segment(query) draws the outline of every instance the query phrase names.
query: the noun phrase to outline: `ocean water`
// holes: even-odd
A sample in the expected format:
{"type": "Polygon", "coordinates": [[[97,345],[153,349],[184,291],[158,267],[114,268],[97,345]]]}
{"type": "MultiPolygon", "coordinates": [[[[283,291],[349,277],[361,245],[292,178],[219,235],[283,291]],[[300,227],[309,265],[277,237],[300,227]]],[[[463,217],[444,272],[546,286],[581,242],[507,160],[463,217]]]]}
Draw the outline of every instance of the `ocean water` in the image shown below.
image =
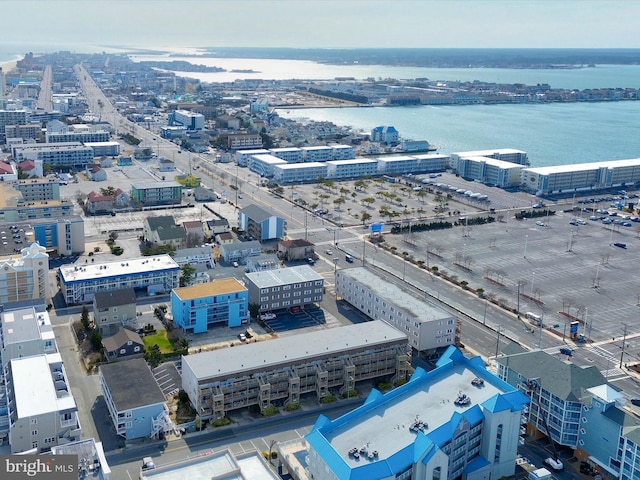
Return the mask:
{"type": "Polygon", "coordinates": [[[377,125],[394,125],[403,138],[420,140],[424,139],[435,145],[440,153],[449,154],[453,152],[502,148],[513,148],[526,151],[532,166],[547,166],[635,158],[640,158],[640,100],[627,102],[505,105],[437,106],[351,108],[331,108],[278,110],[279,115],[286,118],[326,121],[368,132],[377,125]]]}

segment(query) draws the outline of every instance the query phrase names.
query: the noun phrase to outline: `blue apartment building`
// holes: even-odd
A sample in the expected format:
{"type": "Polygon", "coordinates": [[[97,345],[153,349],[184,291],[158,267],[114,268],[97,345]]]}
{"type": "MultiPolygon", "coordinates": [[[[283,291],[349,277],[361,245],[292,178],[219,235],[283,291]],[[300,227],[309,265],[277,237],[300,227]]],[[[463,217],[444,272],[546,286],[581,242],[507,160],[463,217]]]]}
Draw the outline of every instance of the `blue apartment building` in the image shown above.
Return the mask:
{"type": "Polygon", "coordinates": [[[171,293],[171,309],[176,326],[197,333],[206,332],[209,326],[222,323],[229,327],[237,327],[249,322],[248,302],[249,298],[247,288],[235,278],[216,279],[212,282],[186,287],[173,289],[171,293]]]}
{"type": "Polygon", "coordinates": [[[333,421],[322,415],[306,438],[308,449],[308,477],[326,480],[349,479],[449,479],[484,480],[495,479],[514,474],[523,416],[529,401],[526,395],[487,371],[481,357],[469,359],[454,347],[449,347],[430,373],[418,368],[408,383],[385,394],[373,390],[363,405],[333,421]]]}

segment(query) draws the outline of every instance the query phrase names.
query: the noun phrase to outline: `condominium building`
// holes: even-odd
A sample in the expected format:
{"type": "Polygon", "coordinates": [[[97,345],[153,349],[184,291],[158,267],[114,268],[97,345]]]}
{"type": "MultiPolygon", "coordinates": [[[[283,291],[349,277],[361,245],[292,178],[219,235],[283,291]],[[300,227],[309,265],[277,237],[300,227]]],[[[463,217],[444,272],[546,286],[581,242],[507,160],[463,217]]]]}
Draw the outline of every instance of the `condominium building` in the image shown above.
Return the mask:
{"type": "Polygon", "coordinates": [[[353,159],[351,160],[337,160],[327,162],[327,178],[337,180],[355,178],[366,176],[373,176],[378,175],[378,161],[374,159],[353,159]]]}
{"type": "Polygon", "coordinates": [[[307,163],[297,163],[291,164],[285,163],[273,165],[272,169],[273,173],[273,180],[280,184],[305,183],[313,182],[318,180],[318,178],[327,178],[327,164],[324,162],[311,162],[307,163]]]}
{"type": "Polygon", "coordinates": [[[283,337],[267,341],[244,344],[236,347],[182,356],[182,386],[199,415],[203,419],[215,419],[224,418],[227,412],[255,405],[262,411],[271,406],[273,401],[284,401],[285,405],[291,403],[299,403],[302,395],[311,395],[320,400],[333,392],[336,394],[354,390],[358,382],[383,377],[393,380],[404,380],[410,367],[405,335],[383,322],[376,322],[367,324],[358,324],[283,337]]]}
{"type": "Polygon", "coordinates": [[[263,142],[262,137],[258,134],[232,134],[227,136],[227,145],[230,149],[234,150],[247,149],[258,148],[262,146],[263,142]]]}
{"type": "Polygon", "coordinates": [[[37,123],[31,123],[24,125],[6,125],[5,130],[6,138],[20,138],[24,140],[30,140],[28,139],[38,140],[42,132],[42,128],[41,124],[37,123]]]}
{"type": "Polygon", "coordinates": [[[205,118],[204,115],[187,110],[177,110],[170,113],[169,116],[169,126],[181,126],[185,127],[189,130],[202,130],[204,127],[205,118]]]}
{"type": "Polygon", "coordinates": [[[331,145],[333,155],[331,160],[340,160],[355,159],[355,147],[348,145],[331,145]]]}
{"type": "Polygon", "coordinates": [[[35,178],[31,179],[19,180],[12,185],[22,193],[22,197],[25,202],[55,200],[60,200],[60,183],[58,179],[50,178],[35,178]]]}
{"type": "Polygon", "coordinates": [[[50,298],[48,273],[49,267],[49,257],[45,248],[33,242],[30,246],[22,249],[18,255],[0,257],[0,304],[8,302],[32,299],[41,299],[45,300],[50,298]]]}
{"type": "Polygon", "coordinates": [[[304,161],[304,150],[300,148],[294,147],[286,147],[284,148],[276,148],[270,149],[270,154],[287,162],[288,163],[298,163],[304,161]]]}
{"type": "Polygon", "coordinates": [[[79,142],[85,144],[95,142],[108,142],[110,138],[110,132],[105,130],[95,131],[88,131],[82,130],[78,131],[74,130],[73,131],[55,132],[51,132],[47,131],[46,136],[46,143],[58,143],[79,142]]]}
{"type": "Polygon", "coordinates": [[[118,156],[120,153],[120,143],[116,141],[109,141],[107,136],[107,140],[101,141],[84,142],[85,146],[92,148],[94,157],[111,156],[118,156]]]}
{"type": "Polygon", "coordinates": [[[237,327],[249,322],[248,291],[244,285],[234,278],[222,278],[206,283],[180,288],[176,288],[171,291],[171,309],[174,321],[178,327],[197,333],[206,332],[211,325],[224,324],[229,327],[237,327]]]}
{"type": "Polygon", "coordinates": [[[434,153],[429,153],[425,154],[420,154],[412,155],[412,157],[419,160],[419,171],[423,173],[436,172],[441,172],[445,170],[450,167],[450,156],[442,154],[434,153]]]}
{"type": "Polygon", "coordinates": [[[404,156],[400,155],[398,156],[393,156],[381,157],[377,159],[378,163],[378,174],[397,175],[405,175],[411,173],[421,173],[418,167],[420,163],[418,159],[412,156],[404,156]]]}
{"type": "Polygon", "coordinates": [[[49,450],[55,446],[79,440],[81,435],[81,430],[76,403],[72,394],[59,352],[13,359],[8,364],[6,381],[9,400],[9,442],[11,446],[11,453],[32,452],[40,453],[49,450]]]}
{"type": "Polygon", "coordinates": [[[333,148],[329,146],[311,146],[309,147],[302,147],[302,157],[304,162],[324,162],[334,160],[334,155],[333,148]]]}
{"type": "Polygon", "coordinates": [[[98,373],[100,386],[114,427],[117,434],[127,440],[149,437],[157,438],[158,434],[174,430],[174,426],[169,418],[169,412],[165,397],[148,365],[144,359],[138,358],[107,364],[101,365],[98,373]]]}
{"type": "Polygon", "coordinates": [[[281,217],[254,204],[251,204],[243,208],[238,213],[238,228],[242,230],[259,241],[278,239],[286,235],[286,221],[281,217]]]}
{"type": "Polygon", "coordinates": [[[38,160],[55,168],[63,167],[81,170],[85,169],[88,164],[92,164],[94,155],[93,149],[78,142],[68,142],[64,143],[49,143],[21,144],[12,146],[12,154],[15,160],[19,162],[26,160],[38,160]]]}
{"type": "Polygon", "coordinates": [[[524,167],[523,165],[487,157],[463,157],[457,160],[457,173],[465,179],[477,181],[493,186],[503,188],[520,186],[521,174],[524,167]]]}
{"type": "Polygon", "coordinates": [[[133,183],[131,189],[131,201],[138,204],[145,206],[172,204],[180,204],[182,200],[182,186],[178,183],[174,181],[162,181],[160,182],[147,182],[133,183]]]}
{"type": "Polygon", "coordinates": [[[616,160],[577,164],[523,169],[521,179],[522,188],[538,195],[556,194],[566,192],[581,192],[585,194],[590,191],[631,186],[640,181],[640,158],[634,159],[616,160]]]}
{"type": "Polygon", "coordinates": [[[512,476],[515,472],[523,411],[530,400],[515,388],[488,372],[480,356],[468,360],[456,347],[449,347],[432,371],[428,372],[418,368],[407,383],[384,394],[373,390],[363,405],[334,420],[321,415],[305,439],[307,444],[307,478],[330,480],[363,478],[370,479],[461,479],[486,480],[512,476]]]}
{"type": "Polygon", "coordinates": [[[459,152],[451,153],[451,167],[457,170],[457,164],[459,160],[463,158],[482,157],[494,159],[525,166],[529,164],[527,153],[519,150],[507,148],[502,149],[486,150],[459,152]]]}
{"type": "Polygon", "coordinates": [[[414,295],[409,291],[389,282],[374,271],[365,267],[355,267],[336,271],[336,295],[356,308],[373,320],[383,320],[397,328],[408,336],[410,346],[417,351],[426,351],[453,345],[460,339],[460,323],[457,318],[433,303],[420,296],[414,295]]]}
{"type": "Polygon", "coordinates": [[[263,155],[267,154],[267,155],[271,152],[266,149],[248,149],[246,150],[239,150],[235,152],[235,160],[237,165],[245,168],[248,164],[249,158],[254,155],[263,155]]]}
{"type": "Polygon", "coordinates": [[[133,288],[151,295],[158,293],[167,293],[178,286],[180,266],[168,255],[158,255],[129,259],[122,261],[118,260],[104,263],[95,263],[80,265],[65,265],[58,268],[59,281],[62,294],[67,304],[77,304],[91,302],[95,293],[126,288],[133,288]]]}
{"type": "Polygon", "coordinates": [[[5,125],[27,125],[28,112],[25,110],[0,110],[0,144],[4,144],[7,137],[5,131],[5,125]]]}
{"type": "Polygon", "coordinates": [[[274,167],[277,165],[284,165],[288,163],[286,161],[271,154],[251,155],[248,160],[248,166],[250,170],[257,173],[262,177],[272,177],[274,173],[274,167]]]}
{"type": "Polygon", "coordinates": [[[324,287],[324,278],[308,265],[302,265],[286,268],[246,273],[244,278],[244,282],[248,289],[250,304],[256,304],[260,306],[259,311],[263,312],[284,309],[302,308],[306,305],[322,302],[324,287]]]}

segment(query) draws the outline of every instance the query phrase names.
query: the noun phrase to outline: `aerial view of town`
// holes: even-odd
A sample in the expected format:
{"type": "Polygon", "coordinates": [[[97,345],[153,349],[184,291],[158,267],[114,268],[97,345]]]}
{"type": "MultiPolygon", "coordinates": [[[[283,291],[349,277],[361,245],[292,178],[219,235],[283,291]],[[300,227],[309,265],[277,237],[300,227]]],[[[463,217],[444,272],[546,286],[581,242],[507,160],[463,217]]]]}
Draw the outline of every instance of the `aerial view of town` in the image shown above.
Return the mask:
{"type": "Polygon", "coordinates": [[[640,479],[640,279],[634,262],[640,260],[640,151],[634,155],[635,130],[619,134],[633,146],[607,155],[538,158],[522,145],[491,131],[491,144],[455,143],[464,129],[420,137],[406,131],[423,114],[472,115],[477,128],[507,108],[527,109],[532,126],[559,106],[601,117],[640,114],[640,49],[377,49],[274,48],[110,49],[85,53],[65,48],[27,51],[0,65],[0,461],[0,478],[131,480],[218,479],[353,480],[640,479]],[[623,83],[568,85],[568,79],[601,74],[603,69],[623,83]],[[559,83],[510,81],[511,71],[555,76],[559,83]],[[381,110],[390,121],[362,127],[358,120],[381,110]],[[440,68],[443,78],[407,75],[440,68]],[[397,69],[397,77],[375,75],[397,69]]]}

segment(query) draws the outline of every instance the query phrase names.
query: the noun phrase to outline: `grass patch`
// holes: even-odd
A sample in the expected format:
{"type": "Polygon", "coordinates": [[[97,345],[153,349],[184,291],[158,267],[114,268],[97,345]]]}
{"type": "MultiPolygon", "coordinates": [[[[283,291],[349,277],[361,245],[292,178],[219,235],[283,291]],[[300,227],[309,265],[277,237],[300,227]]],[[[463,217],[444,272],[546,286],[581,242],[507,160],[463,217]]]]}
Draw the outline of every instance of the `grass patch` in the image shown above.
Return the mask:
{"type": "Polygon", "coordinates": [[[148,349],[153,345],[158,345],[161,353],[172,353],[174,350],[172,345],[170,341],[167,337],[166,330],[160,330],[155,334],[142,337],[146,351],[148,349]]]}
{"type": "Polygon", "coordinates": [[[215,427],[219,427],[227,425],[229,425],[231,422],[232,421],[225,417],[224,418],[218,419],[213,421],[212,424],[215,427]]]}
{"type": "Polygon", "coordinates": [[[288,411],[294,411],[299,409],[301,404],[293,402],[286,405],[285,410],[288,411]]]}
{"type": "Polygon", "coordinates": [[[264,409],[261,411],[262,416],[270,416],[275,414],[279,411],[277,407],[273,406],[269,406],[264,409]]]}

